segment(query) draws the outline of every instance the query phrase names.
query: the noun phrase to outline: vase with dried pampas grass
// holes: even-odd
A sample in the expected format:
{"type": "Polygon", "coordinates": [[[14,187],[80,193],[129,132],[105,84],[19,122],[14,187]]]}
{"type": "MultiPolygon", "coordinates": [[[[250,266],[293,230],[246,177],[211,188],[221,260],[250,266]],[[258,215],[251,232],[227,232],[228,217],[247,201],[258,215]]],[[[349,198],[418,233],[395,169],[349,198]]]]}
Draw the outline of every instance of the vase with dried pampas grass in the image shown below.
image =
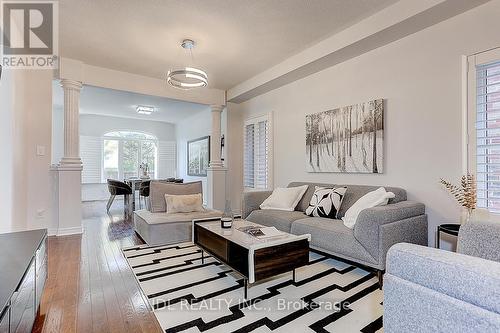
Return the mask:
{"type": "Polygon", "coordinates": [[[468,174],[461,177],[460,185],[456,185],[449,182],[441,178],[440,182],[454,197],[460,205],[466,209],[467,214],[465,222],[469,221],[475,209],[476,209],[477,199],[476,183],[474,175],[468,174]]]}

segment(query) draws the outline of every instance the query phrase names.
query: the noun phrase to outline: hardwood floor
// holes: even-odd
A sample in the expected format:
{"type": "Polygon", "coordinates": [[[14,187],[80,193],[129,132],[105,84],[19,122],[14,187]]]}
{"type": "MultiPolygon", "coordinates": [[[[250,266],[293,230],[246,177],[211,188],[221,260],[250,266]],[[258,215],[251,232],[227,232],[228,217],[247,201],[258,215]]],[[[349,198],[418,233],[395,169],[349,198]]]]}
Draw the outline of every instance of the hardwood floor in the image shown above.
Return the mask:
{"type": "Polygon", "coordinates": [[[121,248],[144,243],[134,232],[132,221],[123,219],[123,208],[119,207],[112,211],[112,216],[105,215],[105,209],[102,210],[103,216],[83,220],[84,233],[80,235],[57,237],[49,237],[48,248],[48,277],[41,303],[40,310],[32,332],[126,332],[130,333],[149,332],[162,332],[154,315],[150,310],[144,297],[127,263],[121,253],[121,248]]]}

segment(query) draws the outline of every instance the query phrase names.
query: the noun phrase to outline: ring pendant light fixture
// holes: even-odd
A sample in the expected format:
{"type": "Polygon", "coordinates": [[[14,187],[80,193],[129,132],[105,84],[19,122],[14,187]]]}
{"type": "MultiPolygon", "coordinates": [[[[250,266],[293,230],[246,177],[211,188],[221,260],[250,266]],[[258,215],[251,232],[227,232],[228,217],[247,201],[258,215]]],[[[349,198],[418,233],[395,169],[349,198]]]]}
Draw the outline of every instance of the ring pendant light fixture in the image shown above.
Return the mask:
{"type": "MultiPolygon", "coordinates": [[[[206,73],[202,70],[197,68],[191,67],[186,67],[179,69],[169,70],[167,74],[167,83],[176,88],[187,90],[195,88],[204,87],[208,85],[208,77],[206,73]]],[[[190,39],[184,39],[181,44],[182,48],[189,51],[192,58],[192,52],[195,45],[194,41],[190,39]]]]}

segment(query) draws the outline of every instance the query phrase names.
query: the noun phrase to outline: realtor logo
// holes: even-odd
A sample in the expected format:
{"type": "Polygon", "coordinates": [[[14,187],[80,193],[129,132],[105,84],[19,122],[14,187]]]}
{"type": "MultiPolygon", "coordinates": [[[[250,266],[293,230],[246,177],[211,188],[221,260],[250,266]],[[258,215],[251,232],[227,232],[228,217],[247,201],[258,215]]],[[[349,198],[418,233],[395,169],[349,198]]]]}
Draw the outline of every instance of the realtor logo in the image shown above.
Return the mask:
{"type": "Polygon", "coordinates": [[[0,1],[1,5],[1,25],[2,29],[1,52],[1,66],[8,68],[31,69],[48,69],[55,68],[57,64],[58,38],[57,40],[58,20],[58,3],[54,1],[0,1]]]}

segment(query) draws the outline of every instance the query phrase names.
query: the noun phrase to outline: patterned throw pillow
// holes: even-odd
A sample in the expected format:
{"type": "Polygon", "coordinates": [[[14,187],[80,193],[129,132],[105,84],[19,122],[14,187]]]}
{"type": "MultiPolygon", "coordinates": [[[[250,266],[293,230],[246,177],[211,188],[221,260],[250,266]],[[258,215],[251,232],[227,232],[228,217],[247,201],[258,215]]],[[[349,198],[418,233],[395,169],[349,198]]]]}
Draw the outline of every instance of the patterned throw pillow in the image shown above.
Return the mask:
{"type": "Polygon", "coordinates": [[[348,187],[331,188],[327,188],[315,186],[315,191],[310,201],[309,206],[305,211],[306,215],[313,217],[322,217],[335,219],[336,218],[347,188],[348,187]]]}

